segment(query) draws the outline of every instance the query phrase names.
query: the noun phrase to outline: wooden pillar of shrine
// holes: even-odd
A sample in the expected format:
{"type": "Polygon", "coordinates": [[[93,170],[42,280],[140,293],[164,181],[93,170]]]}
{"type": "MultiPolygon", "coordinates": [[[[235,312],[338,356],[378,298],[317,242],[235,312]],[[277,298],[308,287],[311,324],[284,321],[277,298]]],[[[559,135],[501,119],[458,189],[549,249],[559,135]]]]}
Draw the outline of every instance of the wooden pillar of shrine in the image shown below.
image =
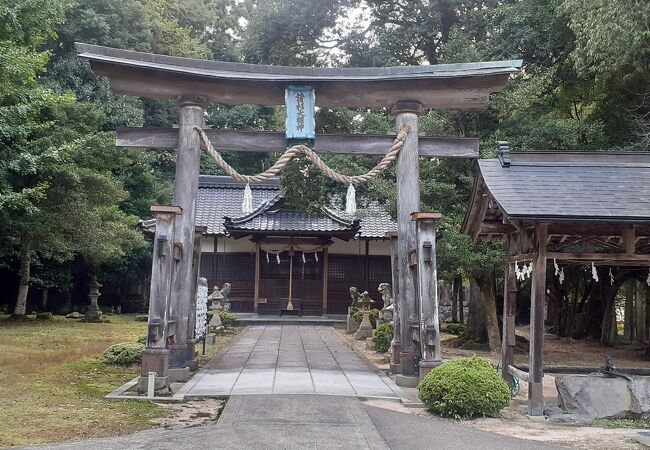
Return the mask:
{"type": "Polygon", "coordinates": [[[393,298],[393,338],[391,343],[390,366],[390,372],[396,374],[401,373],[400,356],[401,341],[400,314],[398,298],[399,298],[399,283],[398,248],[397,244],[398,238],[398,233],[391,232],[386,234],[390,238],[391,258],[391,274],[392,276],[391,283],[393,298]]]}
{"type": "Polygon", "coordinates": [[[530,321],[530,338],[528,404],[529,416],[543,416],[544,407],[543,386],[543,355],[544,333],[544,311],[546,291],[546,257],[548,234],[548,224],[541,223],[535,225],[535,240],[536,252],[533,263],[530,321]]]}
{"type": "Polygon", "coordinates": [[[174,189],[174,203],[182,208],[182,214],[179,218],[175,231],[175,262],[171,290],[170,314],[176,325],[175,342],[169,344],[170,354],[170,368],[184,368],[194,358],[194,343],[187,340],[191,334],[189,329],[191,322],[189,316],[193,316],[191,296],[197,280],[193,275],[192,267],[195,232],[196,200],[198,192],[200,151],[200,138],[193,126],[203,126],[204,112],[208,102],[202,96],[179,96],[178,101],[180,108],[179,132],[174,189]]]}
{"type": "Polygon", "coordinates": [[[170,291],[174,261],[173,256],[174,232],[176,220],[183,211],[177,206],[152,206],[151,210],[156,216],[156,225],[154,238],[149,306],[147,340],[143,355],[141,367],[141,376],[138,381],[138,388],[140,392],[146,392],[148,385],[148,375],[151,371],[156,373],[155,390],[166,389],[169,385],[168,375],[169,359],[169,351],[166,347],[167,340],[174,339],[174,331],[169,322],[170,291]]]}
{"type": "Polygon", "coordinates": [[[256,315],[258,313],[259,303],[260,280],[261,276],[260,248],[260,246],[256,244],[255,255],[255,265],[254,298],[253,311],[256,315]]]}
{"type": "Polygon", "coordinates": [[[416,249],[416,240],[415,223],[411,221],[411,213],[418,211],[420,203],[419,173],[418,132],[418,117],[421,113],[422,106],[419,102],[411,101],[403,101],[395,104],[392,108],[392,113],[396,118],[396,128],[398,132],[404,124],[410,126],[410,131],[398,156],[396,169],[397,183],[398,268],[398,287],[399,297],[395,300],[399,303],[400,319],[400,353],[401,377],[396,378],[399,385],[412,385],[417,382],[416,373],[416,363],[419,352],[413,339],[411,327],[419,324],[416,301],[414,277],[409,265],[409,251],[416,249]]]}
{"type": "Polygon", "coordinates": [[[327,318],[328,310],[328,286],[329,264],[328,247],[323,247],[323,258],[322,279],[323,283],[322,300],[322,316],[327,318]]]}
{"type": "Polygon", "coordinates": [[[438,291],[436,257],[436,239],[437,221],[443,216],[438,212],[414,212],[411,217],[416,224],[417,246],[417,266],[419,319],[420,329],[420,350],[421,358],[419,362],[419,379],[421,380],[433,369],[442,364],[442,356],[440,340],[440,330],[438,304],[438,291]]]}
{"type": "Polygon", "coordinates": [[[512,389],[513,379],[507,368],[514,363],[514,351],[516,344],[515,324],[516,312],[516,306],[517,284],[513,268],[510,263],[506,262],[504,276],[504,293],[503,318],[502,348],[501,357],[501,372],[502,376],[508,383],[512,389]]]}

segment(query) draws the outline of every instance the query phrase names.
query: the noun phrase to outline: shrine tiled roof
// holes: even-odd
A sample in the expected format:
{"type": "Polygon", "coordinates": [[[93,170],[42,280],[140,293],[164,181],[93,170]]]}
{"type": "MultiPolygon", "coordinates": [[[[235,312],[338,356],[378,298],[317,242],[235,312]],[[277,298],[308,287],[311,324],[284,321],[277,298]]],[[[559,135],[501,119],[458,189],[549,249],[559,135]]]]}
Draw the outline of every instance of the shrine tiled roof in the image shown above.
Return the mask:
{"type": "MultiPolygon", "coordinates": [[[[359,208],[354,216],[347,215],[334,205],[330,208],[324,208],[321,214],[312,214],[280,207],[282,198],[278,179],[269,180],[263,183],[251,184],[254,212],[245,215],[242,210],[244,184],[224,176],[200,176],[197,203],[196,226],[207,226],[207,235],[227,235],[226,218],[230,219],[232,224],[231,229],[257,231],[282,231],[300,233],[316,232],[321,233],[331,232],[337,234],[354,232],[350,235],[363,239],[384,239],[387,233],[397,231],[396,224],[385,209],[375,201],[359,208]]],[[[145,230],[153,231],[155,221],[143,221],[142,226],[145,230]]]]}
{"type": "Polygon", "coordinates": [[[646,226],[650,221],[650,152],[567,152],[533,151],[510,152],[505,142],[504,148],[499,151],[498,158],[479,160],[471,202],[463,224],[463,231],[475,237],[482,235],[497,235],[509,232],[517,221],[555,223],[581,223],[601,226],[619,224],[640,224],[646,226]]]}
{"type": "Polygon", "coordinates": [[[350,238],[354,237],[359,230],[359,219],[338,215],[332,210],[325,208],[318,214],[314,214],[287,208],[282,205],[282,196],[278,193],[274,198],[263,202],[252,212],[237,218],[225,217],[225,228],[231,234],[246,234],[252,232],[290,233],[293,235],[328,234],[344,236],[350,238]]]}
{"type": "Polygon", "coordinates": [[[650,165],[641,165],[619,164],[615,157],[608,162],[596,164],[587,161],[574,163],[541,163],[513,164],[508,167],[503,167],[499,160],[479,160],[479,169],[488,190],[508,217],[522,219],[530,218],[562,220],[577,219],[581,220],[620,221],[650,220],[650,165]]]}

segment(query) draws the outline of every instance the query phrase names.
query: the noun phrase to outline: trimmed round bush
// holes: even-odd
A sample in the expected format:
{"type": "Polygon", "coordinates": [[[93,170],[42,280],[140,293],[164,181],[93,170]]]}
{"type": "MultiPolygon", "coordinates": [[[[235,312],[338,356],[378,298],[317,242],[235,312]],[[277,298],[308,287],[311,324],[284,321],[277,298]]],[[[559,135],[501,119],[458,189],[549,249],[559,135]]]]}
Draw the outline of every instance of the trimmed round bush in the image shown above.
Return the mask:
{"type": "Polygon", "coordinates": [[[390,349],[391,343],[393,336],[393,327],[388,323],[381,323],[373,332],[372,340],[374,345],[375,350],[379,352],[385,352],[390,349]]]}
{"type": "Polygon", "coordinates": [[[497,416],[501,410],[510,403],[510,391],[507,384],[498,374],[488,360],[474,356],[469,358],[450,361],[431,371],[418,385],[419,397],[427,407],[445,417],[451,417],[459,419],[481,416],[497,416]]]}
{"type": "Polygon", "coordinates": [[[128,365],[137,364],[142,361],[142,353],[145,347],[144,344],[137,342],[127,342],[123,343],[119,343],[109,347],[103,352],[103,356],[106,363],[112,365],[128,365]]]}
{"type": "Polygon", "coordinates": [[[224,327],[228,327],[234,325],[234,323],[238,320],[236,316],[230,312],[220,311],[219,314],[222,324],[224,327]]]}

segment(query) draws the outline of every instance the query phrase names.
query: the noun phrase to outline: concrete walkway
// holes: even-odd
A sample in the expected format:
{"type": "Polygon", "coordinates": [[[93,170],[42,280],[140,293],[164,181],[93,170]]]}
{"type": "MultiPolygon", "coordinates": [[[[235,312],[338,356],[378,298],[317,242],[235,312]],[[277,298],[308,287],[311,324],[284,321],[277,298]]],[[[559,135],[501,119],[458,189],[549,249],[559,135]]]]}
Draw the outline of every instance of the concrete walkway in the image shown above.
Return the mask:
{"type": "Polygon", "coordinates": [[[483,431],[449,421],[428,417],[422,417],[366,406],[357,398],[351,397],[308,395],[240,395],[231,397],[219,420],[216,424],[192,428],[166,430],[160,429],[143,431],[129,436],[68,443],[39,447],[43,449],[110,450],[145,449],[167,450],[186,449],[261,450],[346,449],[363,450],[427,450],[431,449],[450,450],[559,450],[559,448],[534,441],[517,439],[483,431]]]}
{"type": "Polygon", "coordinates": [[[384,374],[371,367],[329,326],[297,325],[261,325],[247,327],[230,346],[208,365],[207,369],[196,374],[180,391],[187,397],[217,397],[240,394],[316,394],[396,399],[404,398],[402,391],[384,374]]]}

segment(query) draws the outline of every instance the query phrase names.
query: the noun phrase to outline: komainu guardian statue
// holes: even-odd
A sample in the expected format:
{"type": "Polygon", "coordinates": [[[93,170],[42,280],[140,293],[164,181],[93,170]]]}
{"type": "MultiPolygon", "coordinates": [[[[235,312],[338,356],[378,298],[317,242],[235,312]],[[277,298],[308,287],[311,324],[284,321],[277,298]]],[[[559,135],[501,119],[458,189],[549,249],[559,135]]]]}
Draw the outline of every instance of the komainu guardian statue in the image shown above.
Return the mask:
{"type": "Polygon", "coordinates": [[[381,311],[379,317],[382,322],[393,323],[394,315],[394,305],[392,289],[390,284],[385,282],[378,285],[378,292],[381,293],[384,305],[381,311]]]}

